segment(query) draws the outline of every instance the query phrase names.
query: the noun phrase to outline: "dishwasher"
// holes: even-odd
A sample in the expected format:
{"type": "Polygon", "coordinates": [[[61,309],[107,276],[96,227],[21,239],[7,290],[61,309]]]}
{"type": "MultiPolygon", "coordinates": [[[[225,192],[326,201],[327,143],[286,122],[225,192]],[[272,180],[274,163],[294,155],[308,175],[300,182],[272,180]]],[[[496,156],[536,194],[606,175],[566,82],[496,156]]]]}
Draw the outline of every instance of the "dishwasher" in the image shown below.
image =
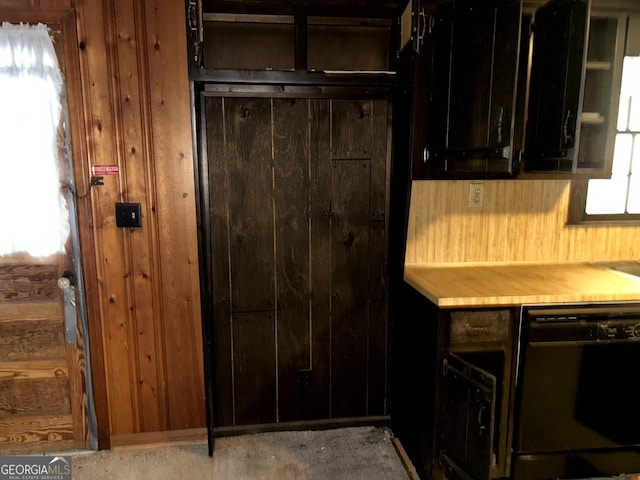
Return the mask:
{"type": "Polygon", "coordinates": [[[593,304],[526,306],[522,309],[517,373],[512,478],[516,480],[592,478],[640,472],[640,302],[593,304]]]}

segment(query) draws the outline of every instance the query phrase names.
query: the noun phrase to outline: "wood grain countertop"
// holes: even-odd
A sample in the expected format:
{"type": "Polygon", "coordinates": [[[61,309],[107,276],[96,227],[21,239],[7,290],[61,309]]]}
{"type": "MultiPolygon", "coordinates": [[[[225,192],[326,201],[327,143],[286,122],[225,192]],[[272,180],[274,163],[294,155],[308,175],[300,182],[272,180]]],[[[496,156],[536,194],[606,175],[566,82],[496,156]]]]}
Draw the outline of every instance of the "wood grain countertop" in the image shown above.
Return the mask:
{"type": "Polygon", "coordinates": [[[407,283],[411,285],[439,307],[510,306],[540,303],[572,303],[640,300],[640,277],[613,270],[604,265],[581,263],[562,263],[558,264],[478,264],[468,265],[460,264],[443,266],[410,264],[405,266],[404,278],[407,283]]]}

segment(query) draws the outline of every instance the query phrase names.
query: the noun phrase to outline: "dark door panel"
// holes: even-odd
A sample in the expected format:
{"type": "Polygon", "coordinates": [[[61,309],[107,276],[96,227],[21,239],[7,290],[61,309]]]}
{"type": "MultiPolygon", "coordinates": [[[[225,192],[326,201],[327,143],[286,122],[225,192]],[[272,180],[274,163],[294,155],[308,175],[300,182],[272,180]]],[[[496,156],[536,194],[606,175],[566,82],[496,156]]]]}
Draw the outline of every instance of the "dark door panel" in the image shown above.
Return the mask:
{"type": "Polygon", "coordinates": [[[525,171],[549,171],[572,172],[576,169],[579,128],[578,120],[581,114],[590,7],[590,0],[553,0],[536,11],[533,26],[533,46],[528,103],[528,111],[525,144],[525,171]]]}
{"type": "Polygon", "coordinates": [[[386,414],[387,350],[386,212],[388,115],[387,100],[343,99],[210,97],[203,95],[205,160],[200,172],[208,172],[206,192],[210,235],[203,242],[208,245],[212,294],[210,300],[214,318],[205,318],[209,323],[207,344],[215,347],[209,370],[215,379],[215,426],[226,426],[386,414]]]}
{"type": "Polygon", "coordinates": [[[448,478],[464,480],[479,480],[491,478],[496,395],[496,377],[464,360],[455,354],[449,353],[444,360],[443,371],[443,420],[441,426],[442,433],[441,448],[439,454],[440,460],[448,478]]]}

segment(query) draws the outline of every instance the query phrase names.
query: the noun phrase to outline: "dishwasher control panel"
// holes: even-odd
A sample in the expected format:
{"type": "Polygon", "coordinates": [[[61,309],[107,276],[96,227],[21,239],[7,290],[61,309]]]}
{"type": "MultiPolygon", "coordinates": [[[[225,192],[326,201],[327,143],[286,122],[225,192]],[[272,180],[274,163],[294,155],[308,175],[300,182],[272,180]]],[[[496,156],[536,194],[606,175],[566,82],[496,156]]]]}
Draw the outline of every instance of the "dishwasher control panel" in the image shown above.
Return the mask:
{"type": "Polygon", "coordinates": [[[599,305],[568,307],[531,308],[527,310],[528,341],[537,342],[582,341],[592,342],[605,341],[640,341],[640,305],[599,305]]]}
{"type": "Polygon", "coordinates": [[[629,322],[621,321],[610,321],[598,323],[598,333],[597,338],[606,340],[625,339],[636,339],[640,340],[640,321],[627,321],[629,322]]]}

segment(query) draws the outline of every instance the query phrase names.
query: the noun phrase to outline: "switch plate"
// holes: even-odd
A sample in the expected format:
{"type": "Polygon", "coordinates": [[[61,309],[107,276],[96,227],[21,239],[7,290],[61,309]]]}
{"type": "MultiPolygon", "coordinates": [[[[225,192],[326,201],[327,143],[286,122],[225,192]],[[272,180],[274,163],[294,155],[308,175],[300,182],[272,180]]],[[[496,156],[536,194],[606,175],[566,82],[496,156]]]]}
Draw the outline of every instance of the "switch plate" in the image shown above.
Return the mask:
{"type": "Polygon", "coordinates": [[[132,228],[142,227],[141,210],[141,204],[137,203],[116,203],[115,205],[116,223],[117,227],[132,228]]]}
{"type": "Polygon", "coordinates": [[[480,183],[471,183],[469,187],[468,198],[468,207],[479,208],[483,206],[484,194],[484,184],[480,183]]]}

